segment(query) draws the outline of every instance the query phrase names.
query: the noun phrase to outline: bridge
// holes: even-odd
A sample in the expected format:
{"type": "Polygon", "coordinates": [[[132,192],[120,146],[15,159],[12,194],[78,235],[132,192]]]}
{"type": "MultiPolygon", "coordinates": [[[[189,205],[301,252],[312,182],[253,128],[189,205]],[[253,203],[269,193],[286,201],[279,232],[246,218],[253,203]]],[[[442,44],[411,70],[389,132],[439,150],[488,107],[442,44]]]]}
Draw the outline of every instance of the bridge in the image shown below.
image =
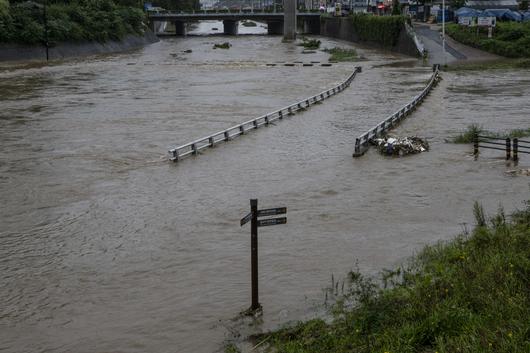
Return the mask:
{"type": "Polygon", "coordinates": [[[287,7],[284,12],[220,12],[216,13],[208,12],[184,13],[155,13],[149,14],[149,21],[151,29],[155,32],[156,22],[171,22],[175,24],[175,35],[186,35],[186,23],[204,20],[208,20],[223,21],[224,34],[231,35],[237,35],[238,31],[238,23],[242,20],[251,20],[259,22],[263,22],[267,24],[268,34],[283,34],[285,39],[289,40],[293,40],[295,36],[297,20],[301,27],[303,26],[303,32],[310,34],[320,34],[320,13],[310,12],[299,12],[294,15],[294,11],[289,13],[287,7]]]}

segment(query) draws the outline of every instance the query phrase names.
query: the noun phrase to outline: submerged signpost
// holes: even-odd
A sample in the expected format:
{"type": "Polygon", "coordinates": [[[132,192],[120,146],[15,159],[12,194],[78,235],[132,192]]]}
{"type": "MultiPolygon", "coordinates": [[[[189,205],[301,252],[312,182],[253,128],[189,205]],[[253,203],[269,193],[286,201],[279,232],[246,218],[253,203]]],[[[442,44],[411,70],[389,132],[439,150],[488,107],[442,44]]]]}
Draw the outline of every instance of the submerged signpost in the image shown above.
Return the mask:
{"type": "Polygon", "coordinates": [[[248,214],[240,220],[240,225],[242,226],[251,221],[251,302],[251,306],[246,313],[253,314],[263,309],[260,303],[259,305],[258,282],[258,227],[278,225],[287,223],[287,218],[285,217],[270,218],[258,220],[258,217],[265,217],[277,215],[286,214],[288,208],[284,207],[258,210],[258,199],[250,199],[250,213],[248,214]]]}

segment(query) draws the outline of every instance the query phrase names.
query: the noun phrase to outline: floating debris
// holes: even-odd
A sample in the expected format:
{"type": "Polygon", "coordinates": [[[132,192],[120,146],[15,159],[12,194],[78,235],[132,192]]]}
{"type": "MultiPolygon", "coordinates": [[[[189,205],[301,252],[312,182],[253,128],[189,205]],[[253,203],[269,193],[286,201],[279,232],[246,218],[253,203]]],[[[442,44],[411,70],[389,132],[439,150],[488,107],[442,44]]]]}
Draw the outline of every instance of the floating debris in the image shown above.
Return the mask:
{"type": "Polygon", "coordinates": [[[187,50],[182,51],[185,53],[192,53],[192,50],[191,49],[187,49],[187,50]]]}
{"type": "Polygon", "coordinates": [[[272,63],[267,63],[266,66],[275,66],[278,64],[272,63]]]}
{"type": "Polygon", "coordinates": [[[509,170],[505,171],[506,174],[512,176],[530,176],[530,169],[512,169],[514,170],[509,170]]]}
{"type": "Polygon", "coordinates": [[[430,150],[429,148],[428,142],[424,139],[417,137],[411,136],[413,137],[406,137],[402,138],[396,137],[390,137],[378,138],[370,140],[373,145],[377,146],[381,154],[393,156],[402,156],[410,154],[415,154],[430,150]]]}
{"type": "Polygon", "coordinates": [[[214,43],[213,49],[218,49],[216,48],[223,49],[229,49],[232,45],[228,42],[223,42],[225,43],[217,44],[219,43],[215,44],[214,43]]]}
{"type": "Polygon", "coordinates": [[[309,66],[313,66],[313,64],[311,63],[304,63],[303,65],[304,67],[309,66]]]}

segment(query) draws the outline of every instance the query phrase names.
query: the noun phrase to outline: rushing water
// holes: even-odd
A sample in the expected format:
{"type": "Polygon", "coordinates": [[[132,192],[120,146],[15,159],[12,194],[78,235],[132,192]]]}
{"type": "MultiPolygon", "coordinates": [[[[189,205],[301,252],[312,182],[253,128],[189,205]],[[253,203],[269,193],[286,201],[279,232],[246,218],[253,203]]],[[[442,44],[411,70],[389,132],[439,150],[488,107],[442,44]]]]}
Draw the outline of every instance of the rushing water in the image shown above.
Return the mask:
{"type": "MultiPolygon", "coordinates": [[[[40,67],[8,68],[0,73],[0,352],[212,352],[222,349],[224,341],[246,333],[270,329],[287,322],[316,315],[324,301],[323,289],[356,265],[367,274],[398,264],[426,244],[453,237],[465,223],[472,223],[472,202],[479,199],[491,213],[501,204],[511,211],[528,198],[528,178],[505,176],[508,166],[499,153],[487,152],[474,162],[469,146],[448,144],[443,140],[476,122],[494,131],[528,127],[530,84],[529,70],[457,73],[442,73],[444,78],[422,106],[394,132],[428,137],[432,151],[411,157],[394,159],[381,157],[373,150],[360,159],[351,159],[354,138],[421,91],[432,71],[413,59],[360,47],[363,71],[343,93],[290,118],[174,165],[166,160],[168,148],[260,115],[335,85],[351,72],[353,63],[307,67],[266,66],[267,62],[327,61],[327,53],[301,54],[301,48],[269,36],[169,38],[138,51],[40,67]],[[260,229],[260,300],[264,307],[263,320],[251,326],[232,319],[249,305],[250,290],[249,227],[239,228],[239,219],[248,212],[250,198],[258,198],[261,207],[288,206],[288,225],[260,229]],[[228,40],[233,44],[230,50],[212,49],[213,44],[228,40]]],[[[324,47],[351,45],[322,38],[324,47]]],[[[522,155],[520,167],[528,166],[530,160],[522,155]]]]}

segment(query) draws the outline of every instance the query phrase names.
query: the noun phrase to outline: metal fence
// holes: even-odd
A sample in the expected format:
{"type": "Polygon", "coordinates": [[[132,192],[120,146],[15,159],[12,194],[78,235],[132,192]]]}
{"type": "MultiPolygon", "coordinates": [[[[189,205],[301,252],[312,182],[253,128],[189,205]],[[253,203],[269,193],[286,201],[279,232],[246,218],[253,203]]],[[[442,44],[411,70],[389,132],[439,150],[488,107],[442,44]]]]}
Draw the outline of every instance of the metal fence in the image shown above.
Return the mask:
{"type": "Polygon", "coordinates": [[[423,101],[432,88],[437,83],[439,76],[439,65],[433,65],[433,73],[426,87],[409,103],[405,105],[373,128],[356,138],[353,157],[358,157],[363,155],[368,148],[369,141],[382,135],[394,127],[400,122],[423,101]]]}
{"type": "Polygon", "coordinates": [[[291,115],[300,110],[304,110],[314,104],[322,101],[341,92],[350,85],[356,74],[361,72],[361,67],[356,67],[352,74],[349,75],[347,79],[338,85],[325,91],[275,111],[215,133],[198,139],[175,148],[169,150],[170,160],[176,162],[185,157],[191,155],[196,155],[200,151],[204,149],[213,147],[219,143],[228,141],[242,135],[251,130],[257,129],[263,126],[282,119],[286,116],[291,115]]]}
{"type": "Polygon", "coordinates": [[[510,139],[510,138],[495,137],[475,134],[473,138],[474,150],[474,155],[477,159],[479,154],[479,149],[487,149],[505,151],[506,156],[506,160],[518,161],[519,157],[519,153],[530,154],[530,141],[525,140],[521,140],[517,138],[510,139]]]}

